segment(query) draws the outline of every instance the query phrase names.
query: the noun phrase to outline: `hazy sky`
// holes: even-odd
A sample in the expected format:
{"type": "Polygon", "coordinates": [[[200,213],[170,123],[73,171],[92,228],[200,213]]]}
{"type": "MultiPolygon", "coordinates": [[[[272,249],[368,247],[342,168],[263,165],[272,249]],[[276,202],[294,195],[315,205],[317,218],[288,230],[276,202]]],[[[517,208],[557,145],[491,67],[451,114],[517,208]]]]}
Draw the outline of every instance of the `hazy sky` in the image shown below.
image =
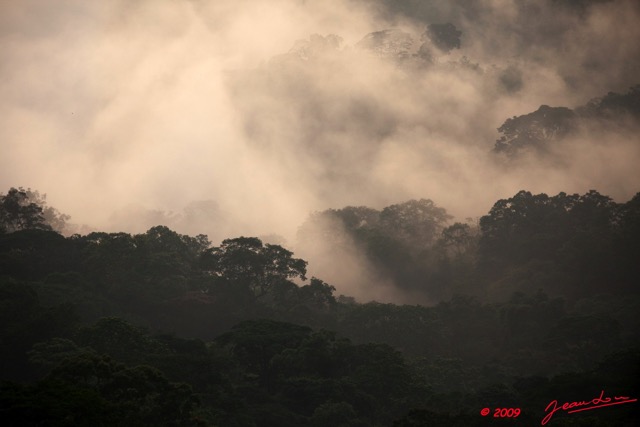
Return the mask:
{"type": "Polygon", "coordinates": [[[610,91],[625,92],[640,80],[640,9],[638,1],[562,2],[536,0],[420,1],[188,0],[108,1],[0,1],[0,192],[15,186],[30,187],[48,195],[49,204],[72,216],[72,222],[102,229],[142,232],[159,221],[189,234],[208,233],[214,241],[227,237],[276,233],[293,242],[296,229],[312,211],[354,205],[383,206],[413,198],[429,198],[459,218],[484,215],[497,199],[509,197],[522,189],[553,194],[560,191],[582,193],[593,188],[624,202],[640,189],[638,128],[582,134],[558,153],[559,162],[522,161],[516,166],[504,167],[489,153],[498,135],[497,129],[507,118],[535,111],[542,104],[573,108],[610,91]],[[452,23],[462,32],[461,49],[443,53],[422,36],[428,23],[452,23]],[[368,33],[394,28],[396,34],[376,52],[355,47],[368,33]],[[423,42],[432,55],[429,62],[415,56],[423,42]]]}

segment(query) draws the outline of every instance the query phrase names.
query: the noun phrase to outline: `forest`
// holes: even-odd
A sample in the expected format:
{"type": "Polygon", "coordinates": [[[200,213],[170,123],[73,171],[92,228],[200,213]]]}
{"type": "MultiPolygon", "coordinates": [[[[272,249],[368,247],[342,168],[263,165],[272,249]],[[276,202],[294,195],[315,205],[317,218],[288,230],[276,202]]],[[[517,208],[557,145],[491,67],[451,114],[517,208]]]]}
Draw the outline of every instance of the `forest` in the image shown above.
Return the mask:
{"type": "Polygon", "coordinates": [[[228,238],[215,247],[205,235],[182,235],[161,224],[139,234],[96,232],[60,235],[70,217],[47,205],[45,197],[30,189],[12,188],[0,195],[0,411],[4,425],[29,426],[395,426],[541,425],[544,419],[553,426],[632,426],[639,415],[637,403],[575,413],[549,409],[549,404],[638,397],[640,312],[640,193],[622,204],[594,190],[581,194],[533,194],[525,190],[497,202],[479,221],[453,222],[446,209],[427,199],[409,200],[380,210],[358,205],[314,213],[299,228],[298,237],[308,250],[331,251],[338,259],[347,242],[360,248],[380,276],[424,303],[397,304],[358,300],[348,295],[336,295],[336,287],[318,277],[307,277],[308,262],[285,247],[253,237],[228,238]]]}
{"type": "Polygon", "coordinates": [[[640,0],[153,0],[63,1],[0,1],[0,425],[22,427],[464,427],[487,426],[636,427],[640,423],[640,152],[640,0]]]}

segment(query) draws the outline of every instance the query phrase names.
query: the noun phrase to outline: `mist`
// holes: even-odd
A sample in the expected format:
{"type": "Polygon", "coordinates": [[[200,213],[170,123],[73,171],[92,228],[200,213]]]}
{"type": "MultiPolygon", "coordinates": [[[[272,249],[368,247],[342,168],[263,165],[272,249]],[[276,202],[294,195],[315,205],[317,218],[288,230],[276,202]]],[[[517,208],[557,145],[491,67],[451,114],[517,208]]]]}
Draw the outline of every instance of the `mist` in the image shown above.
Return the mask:
{"type": "MultiPolygon", "coordinates": [[[[312,212],[351,205],[378,208],[410,199],[429,198],[459,220],[485,215],[495,201],[525,189],[537,193],[583,193],[593,188],[622,202],[640,190],[638,121],[619,127],[595,126],[577,133],[546,158],[528,156],[506,164],[492,153],[499,127],[507,118],[535,111],[541,105],[576,107],[611,91],[626,92],[640,77],[640,6],[634,0],[574,2],[497,0],[432,2],[259,0],[227,1],[146,1],[4,2],[0,7],[0,183],[5,190],[12,186],[30,187],[48,195],[47,202],[89,230],[140,232],[160,223],[187,234],[208,234],[213,242],[240,235],[270,236],[295,249],[297,229],[312,212]],[[460,47],[445,51],[426,35],[427,25],[451,23],[461,32],[460,47]]],[[[310,259],[309,270],[337,287],[340,292],[393,301],[391,284],[377,282],[356,249],[342,267],[323,259],[310,259]]]]}

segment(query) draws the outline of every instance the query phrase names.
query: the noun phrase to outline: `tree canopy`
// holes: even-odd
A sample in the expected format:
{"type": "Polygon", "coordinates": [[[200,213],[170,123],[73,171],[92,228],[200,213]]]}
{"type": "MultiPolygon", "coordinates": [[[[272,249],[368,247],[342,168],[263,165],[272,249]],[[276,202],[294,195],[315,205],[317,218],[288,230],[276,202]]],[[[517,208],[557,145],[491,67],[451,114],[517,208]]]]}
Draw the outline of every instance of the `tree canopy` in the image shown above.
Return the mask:
{"type": "Polygon", "coordinates": [[[454,49],[459,49],[461,45],[460,37],[462,36],[462,32],[457,29],[456,26],[451,23],[437,24],[433,23],[428,25],[427,30],[424,36],[429,38],[436,47],[445,52],[449,52],[454,49]]]}
{"type": "Polygon", "coordinates": [[[57,211],[54,207],[47,206],[46,199],[46,195],[42,195],[37,191],[21,188],[12,188],[5,194],[0,194],[0,233],[10,233],[15,231],[29,229],[54,230],[61,233],[65,228],[66,224],[70,217],[57,211]]]}
{"type": "MultiPolygon", "coordinates": [[[[46,229],[22,229],[0,235],[0,410],[9,424],[88,425],[262,426],[337,425],[474,425],[488,420],[477,415],[477,407],[521,405],[522,413],[517,422],[533,424],[550,399],[596,398],[602,389],[625,396],[637,387],[640,296],[637,290],[640,194],[621,204],[594,190],[581,194],[534,194],[525,190],[497,202],[477,225],[472,221],[449,225],[447,212],[424,198],[379,209],[352,207],[318,213],[305,225],[308,239],[325,239],[336,252],[349,239],[366,252],[373,264],[399,281],[397,289],[430,296],[430,305],[400,305],[333,296],[337,288],[315,276],[306,282],[307,263],[282,246],[266,244],[256,237],[236,237],[213,247],[206,236],[185,236],[161,225],[139,234],[97,232],[67,237],[46,229]]],[[[637,409],[629,405],[617,411],[570,419],[560,413],[553,422],[595,425],[613,422],[624,426],[637,418],[637,409]]]]}
{"type": "Polygon", "coordinates": [[[257,298],[263,297],[269,293],[281,282],[297,278],[305,280],[307,262],[301,259],[293,258],[293,253],[278,245],[264,244],[259,238],[245,237],[224,240],[221,245],[204,251],[202,258],[204,268],[212,274],[234,283],[248,287],[257,298]]]}
{"type": "Polygon", "coordinates": [[[515,157],[526,152],[534,152],[538,154],[548,153],[553,146],[561,143],[566,138],[575,134],[580,128],[589,129],[604,125],[614,128],[625,129],[631,123],[640,117],[640,84],[630,88],[628,92],[624,94],[609,92],[606,96],[592,99],[586,104],[573,109],[565,107],[551,107],[543,104],[535,112],[507,119],[497,130],[501,135],[496,141],[493,149],[493,153],[503,153],[510,157],[515,157]]]}

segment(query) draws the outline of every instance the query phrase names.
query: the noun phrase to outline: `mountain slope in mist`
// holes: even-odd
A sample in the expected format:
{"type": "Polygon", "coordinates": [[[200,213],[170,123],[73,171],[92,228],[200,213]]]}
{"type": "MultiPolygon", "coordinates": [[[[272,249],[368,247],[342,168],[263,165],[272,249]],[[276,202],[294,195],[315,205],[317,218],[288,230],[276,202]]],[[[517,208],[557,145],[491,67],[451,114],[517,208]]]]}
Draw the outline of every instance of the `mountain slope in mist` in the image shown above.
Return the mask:
{"type": "MultiPolygon", "coordinates": [[[[565,138],[571,138],[575,140],[588,139],[588,134],[597,132],[612,136],[621,136],[633,141],[640,127],[640,85],[636,85],[625,94],[609,92],[605,97],[595,98],[583,106],[579,106],[574,111],[565,107],[551,107],[544,105],[534,112],[506,120],[498,130],[502,135],[496,142],[493,152],[506,154],[512,157],[523,154],[523,152],[549,153],[552,145],[560,145],[565,138]]],[[[559,154],[557,148],[555,154],[559,154]]]]}
{"type": "Polygon", "coordinates": [[[102,229],[139,232],[161,222],[191,234],[206,232],[215,242],[231,235],[279,234],[290,242],[309,212],[348,205],[365,205],[377,209],[412,199],[431,198],[457,218],[482,216],[494,201],[523,189],[554,194],[560,191],[583,193],[594,187],[620,200],[633,196],[638,185],[636,135],[624,133],[582,132],[574,150],[566,142],[561,162],[543,162],[527,157],[515,167],[503,168],[490,152],[499,135],[496,130],[509,117],[527,114],[542,105],[575,107],[610,91],[620,94],[637,83],[639,50],[638,3],[630,0],[566,2],[550,1],[338,1],[316,2],[248,0],[236,2],[191,1],[163,3],[115,1],[97,5],[79,1],[44,9],[35,0],[2,5],[0,53],[8,65],[0,68],[0,128],[4,154],[0,159],[0,179],[6,186],[38,188],[78,223],[102,229]]]}
{"type": "Polygon", "coordinates": [[[578,297],[600,292],[634,292],[634,277],[638,269],[634,265],[637,213],[639,193],[626,203],[617,203],[607,196],[592,190],[582,195],[561,193],[554,196],[521,191],[509,198],[497,201],[488,213],[476,220],[469,218],[466,223],[454,222],[446,210],[425,199],[408,201],[378,210],[363,206],[328,210],[311,215],[299,230],[296,251],[308,260],[311,274],[324,278],[341,292],[363,301],[371,300],[431,304],[459,295],[473,295],[488,301],[503,300],[513,293],[540,290],[554,296],[578,297]]]}

